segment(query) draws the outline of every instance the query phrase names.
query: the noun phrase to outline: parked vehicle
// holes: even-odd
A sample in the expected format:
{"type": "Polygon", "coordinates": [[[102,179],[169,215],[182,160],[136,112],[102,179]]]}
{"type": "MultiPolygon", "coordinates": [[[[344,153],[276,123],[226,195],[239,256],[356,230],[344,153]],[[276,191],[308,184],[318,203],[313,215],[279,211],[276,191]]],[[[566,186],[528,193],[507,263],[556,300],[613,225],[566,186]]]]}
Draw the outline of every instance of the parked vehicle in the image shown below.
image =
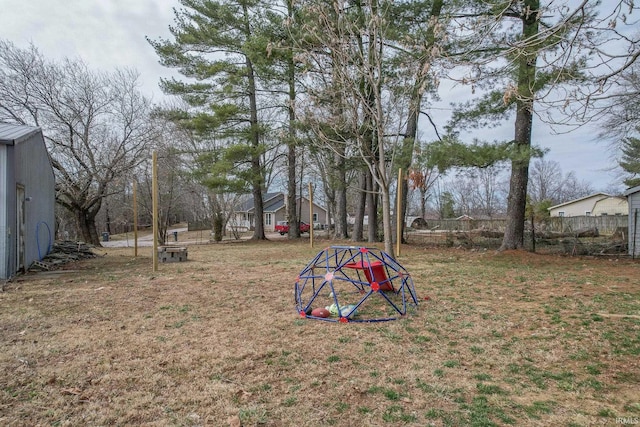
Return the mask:
{"type": "MultiPolygon", "coordinates": [[[[287,234],[289,230],[289,226],[288,221],[279,221],[275,226],[275,231],[277,232],[281,235],[283,235],[287,234]]],[[[300,222],[299,225],[300,233],[308,233],[310,228],[309,224],[304,222],[300,222]]]]}

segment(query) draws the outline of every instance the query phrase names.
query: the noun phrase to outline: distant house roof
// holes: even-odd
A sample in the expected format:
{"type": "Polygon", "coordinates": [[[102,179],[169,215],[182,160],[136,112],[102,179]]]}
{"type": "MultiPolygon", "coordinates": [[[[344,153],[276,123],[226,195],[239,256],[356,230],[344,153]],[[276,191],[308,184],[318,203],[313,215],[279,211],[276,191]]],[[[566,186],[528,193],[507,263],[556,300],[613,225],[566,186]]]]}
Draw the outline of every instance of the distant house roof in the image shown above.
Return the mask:
{"type": "MultiPolygon", "coordinates": [[[[264,193],[262,199],[263,197],[263,212],[273,212],[279,209],[279,207],[274,210],[274,206],[278,204],[278,200],[282,200],[282,206],[284,206],[284,197],[277,197],[279,196],[283,196],[282,193],[264,193]]],[[[254,202],[253,197],[249,197],[243,204],[240,208],[238,212],[250,212],[255,210],[254,202]]]]}
{"type": "MultiPolygon", "coordinates": [[[[285,194],[280,192],[274,193],[265,193],[263,196],[263,213],[273,213],[277,212],[282,209],[286,206],[285,194]]],[[[255,208],[253,198],[252,196],[245,201],[237,212],[254,212],[255,208]]],[[[315,206],[325,211],[326,213],[326,209],[320,206],[314,202],[315,206]]],[[[304,199],[309,200],[306,198],[298,195],[298,200],[304,199]]]]}
{"type": "Polygon", "coordinates": [[[27,139],[32,135],[41,131],[40,128],[30,126],[13,124],[5,123],[0,122],[0,144],[7,145],[13,145],[27,139]]]}
{"type": "Polygon", "coordinates": [[[622,196],[608,196],[597,200],[595,203],[597,204],[602,202],[605,201],[609,200],[626,201],[626,198],[622,196]]]}
{"type": "Polygon", "coordinates": [[[608,197],[612,197],[611,195],[604,193],[595,193],[578,199],[576,199],[566,202],[547,208],[547,210],[551,210],[578,202],[591,198],[600,196],[600,197],[604,198],[608,197]]]}
{"type": "Polygon", "coordinates": [[[285,207],[285,199],[283,194],[282,197],[275,197],[264,202],[263,211],[266,212],[275,212],[285,207]]]}
{"type": "Polygon", "coordinates": [[[624,196],[628,197],[629,196],[632,194],[634,194],[640,192],[640,186],[637,186],[629,188],[624,192],[624,196]]]}

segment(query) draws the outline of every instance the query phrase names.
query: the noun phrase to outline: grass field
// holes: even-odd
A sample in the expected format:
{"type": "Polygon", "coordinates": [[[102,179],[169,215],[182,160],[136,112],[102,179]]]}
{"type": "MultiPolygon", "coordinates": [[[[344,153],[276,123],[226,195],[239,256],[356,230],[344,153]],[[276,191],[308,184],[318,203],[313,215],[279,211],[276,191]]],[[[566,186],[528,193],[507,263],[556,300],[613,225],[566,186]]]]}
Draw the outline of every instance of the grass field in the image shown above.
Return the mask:
{"type": "Polygon", "coordinates": [[[326,242],[309,249],[308,241],[282,241],[189,246],[189,262],[161,264],[158,272],[152,273],[150,248],[143,248],[134,260],[131,248],[95,250],[103,256],[65,266],[65,271],[26,275],[10,283],[0,297],[0,425],[14,426],[144,425],[173,426],[490,426],[494,425],[559,426],[618,425],[640,423],[640,261],[574,258],[515,252],[474,251],[405,247],[399,260],[413,277],[420,304],[416,313],[388,323],[339,324],[302,319],[294,310],[294,278],[326,242]]]}

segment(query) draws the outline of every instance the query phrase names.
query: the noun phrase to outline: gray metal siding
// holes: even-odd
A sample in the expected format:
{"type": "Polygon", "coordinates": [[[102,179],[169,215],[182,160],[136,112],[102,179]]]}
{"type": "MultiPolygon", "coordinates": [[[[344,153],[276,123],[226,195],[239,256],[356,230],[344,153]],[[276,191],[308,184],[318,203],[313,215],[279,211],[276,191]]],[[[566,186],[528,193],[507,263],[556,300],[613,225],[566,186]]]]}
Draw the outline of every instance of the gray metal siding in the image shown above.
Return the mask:
{"type": "Polygon", "coordinates": [[[53,241],[55,229],[55,181],[53,171],[41,130],[33,127],[0,123],[0,269],[0,279],[9,278],[17,272],[17,217],[16,185],[24,186],[25,196],[30,200],[25,203],[25,214],[24,241],[25,255],[24,262],[26,268],[48,252],[49,243],[53,241]]]}
{"type": "Polygon", "coordinates": [[[629,211],[629,254],[633,256],[640,256],[640,191],[628,195],[629,211]]]}
{"type": "Polygon", "coordinates": [[[6,245],[3,256],[7,265],[3,279],[9,278],[16,273],[16,240],[15,235],[16,213],[16,194],[15,171],[15,147],[6,145],[6,158],[6,169],[2,172],[4,176],[6,192],[4,199],[5,204],[1,207],[6,220],[5,225],[5,237],[6,245]]]}
{"type": "Polygon", "coordinates": [[[8,196],[7,187],[7,168],[7,152],[9,148],[7,145],[0,145],[0,280],[5,279],[10,276],[8,275],[9,268],[9,231],[7,227],[7,209],[4,208],[8,205],[7,200],[8,196]]]}
{"type": "Polygon", "coordinates": [[[55,183],[53,171],[42,134],[39,132],[16,145],[15,167],[16,183],[24,186],[27,199],[25,206],[25,266],[27,267],[47,254],[51,243],[53,243],[55,230],[55,183]]]}

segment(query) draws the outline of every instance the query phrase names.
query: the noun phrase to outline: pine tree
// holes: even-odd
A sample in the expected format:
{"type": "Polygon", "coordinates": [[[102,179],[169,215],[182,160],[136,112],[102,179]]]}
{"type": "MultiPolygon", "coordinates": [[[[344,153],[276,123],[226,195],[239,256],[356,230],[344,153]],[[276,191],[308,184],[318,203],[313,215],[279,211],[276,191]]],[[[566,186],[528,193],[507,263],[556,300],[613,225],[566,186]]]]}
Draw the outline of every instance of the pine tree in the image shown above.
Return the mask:
{"type": "Polygon", "coordinates": [[[180,96],[191,108],[187,115],[182,117],[181,124],[207,137],[224,143],[222,158],[232,165],[223,172],[232,174],[246,182],[253,196],[255,215],[255,227],[252,239],[265,239],[262,195],[265,190],[265,172],[262,159],[265,149],[262,139],[266,130],[259,118],[258,92],[259,84],[254,60],[263,57],[266,53],[255,48],[262,46],[260,32],[264,24],[265,10],[259,0],[180,0],[184,8],[175,11],[175,26],[170,27],[174,40],[148,40],[160,57],[162,65],[174,68],[191,81],[186,82],[173,79],[162,79],[161,86],[165,93],[180,96]]]}
{"type": "MultiPolygon", "coordinates": [[[[624,138],[622,145],[622,157],[619,163],[623,170],[629,174],[629,177],[624,180],[624,183],[629,187],[640,186],[640,138],[632,137],[624,138]]],[[[640,128],[636,129],[640,131],[640,128]]]]}
{"type": "Polygon", "coordinates": [[[118,70],[100,73],[92,71],[82,61],[66,59],[60,62],[53,62],[42,56],[34,46],[25,50],[17,48],[11,43],[0,40],[0,120],[42,127],[56,177],[56,202],[74,217],[80,236],[85,242],[98,245],[100,241],[95,220],[103,207],[103,203],[117,188],[117,183],[127,179],[128,175],[139,166],[159,137],[158,128],[150,118],[151,102],[138,91],[138,74],[131,70],[118,70]]]}
{"type": "Polygon", "coordinates": [[[529,163],[532,156],[532,132],[535,108],[556,103],[557,97],[551,96],[553,89],[569,84],[583,82],[584,76],[581,72],[587,61],[579,52],[578,45],[584,39],[580,28],[594,19],[593,8],[597,5],[584,3],[573,9],[563,4],[556,5],[538,0],[520,0],[507,2],[498,0],[472,2],[467,9],[467,25],[473,29],[470,37],[464,37],[457,41],[460,50],[460,63],[466,61],[469,71],[462,80],[483,91],[480,97],[459,107],[454,114],[450,130],[456,132],[464,127],[471,128],[495,125],[499,122],[514,116],[514,137],[509,143],[512,156],[509,195],[507,201],[507,222],[501,250],[523,248],[526,199],[529,163]]]}
{"type": "MultiPolygon", "coordinates": [[[[425,95],[436,91],[437,87],[433,64],[438,61],[444,49],[444,45],[447,39],[446,33],[447,25],[444,21],[448,19],[441,16],[444,4],[444,0],[402,2],[396,5],[393,14],[398,16],[394,22],[398,22],[393,35],[398,53],[394,59],[395,71],[396,75],[406,74],[410,76],[409,80],[397,82],[402,86],[411,85],[411,89],[407,97],[407,111],[406,124],[400,153],[396,161],[397,165],[406,175],[414,162],[414,153],[417,148],[418,126],[425,95]]],[[[402,196],[399,206],[394,207],[396,214],[405,219],[407,209],[408,191],[408,179],[398,183],[402,196]]],[[[405,221],[403,219],[401,226],[399,240],[404,235],[405,221]]],[[[399,95],[405,95],[406,89],[402,88],[399,95]]],[[[453,2],[448,2],[451,8],[453,2]]]]}

